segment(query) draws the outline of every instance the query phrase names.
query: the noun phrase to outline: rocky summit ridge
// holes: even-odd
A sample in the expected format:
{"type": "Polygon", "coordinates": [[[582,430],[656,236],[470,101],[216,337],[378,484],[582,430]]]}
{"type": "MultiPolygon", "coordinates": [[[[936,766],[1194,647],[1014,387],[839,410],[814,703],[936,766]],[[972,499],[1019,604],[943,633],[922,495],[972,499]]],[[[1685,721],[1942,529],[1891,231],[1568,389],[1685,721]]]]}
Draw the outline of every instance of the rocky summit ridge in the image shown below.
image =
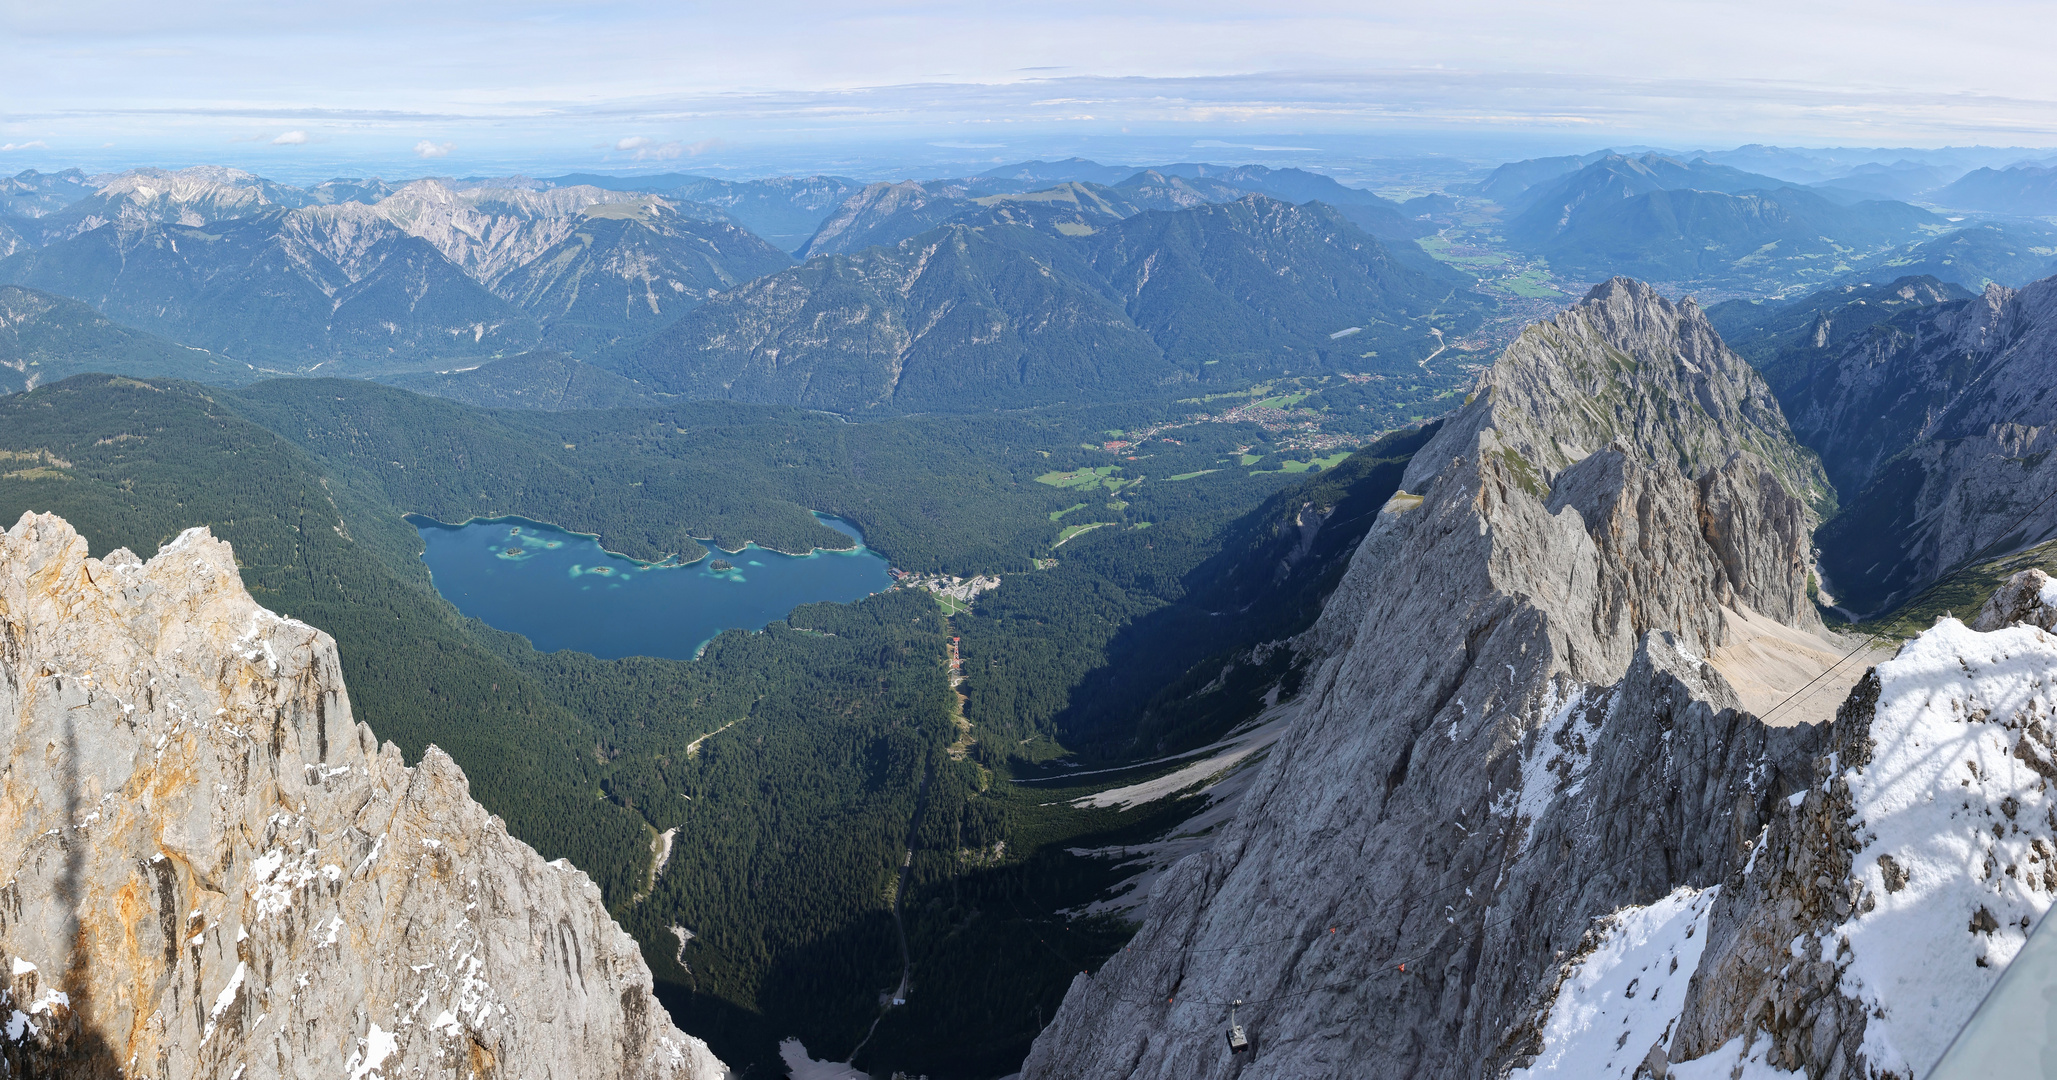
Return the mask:
{"type": "MultiPolygon", "coordinates": [[[[1098,972],[1079,976],[1025,1064],[1025,1077],[1479,1077],[1529,1065],[1545,1050],[1549,1002],[1599,916],[1724,881],[1790,794],[1807,783],[1825,730],[1773,705],[1830,667],[1850,645],[1826,636],[1806,595],[1819,467],[1794,441],[1764,381],[1716,337],[1698,309],[1618,278],[1513,344],[1468,403],[1418,455],[1300,648],[1310,667],[1280,738],[1212,845],[1178,864],[1156,884],[1142,931],[1098,972]],[[1222,1039],[1234,1001],[1254,1052],[1232,1056],[1222,1039]]],[[[1815,683],[1837,701],[1856,674],[1815,683]]]]}
{"type": "Polygon", "coordinates": [[[145,562],[123,549],[93,560],[84,539],[59,517],[30,514],[0,537],[0,714],[7,750],[0,785],[0,943],[10,972],[0,995],[7,1075],[90,1077],[579,1077],[711,1080],[728,1074],[704,1044],[670,1025],[636,944],[612,920],[587,875],[563,862],[546,862],[471,798],[463,772],[434,747],[412,768],[353,717],[332,638],[260,607],[243,588],[229,545],[189,529],[145,562]]]}

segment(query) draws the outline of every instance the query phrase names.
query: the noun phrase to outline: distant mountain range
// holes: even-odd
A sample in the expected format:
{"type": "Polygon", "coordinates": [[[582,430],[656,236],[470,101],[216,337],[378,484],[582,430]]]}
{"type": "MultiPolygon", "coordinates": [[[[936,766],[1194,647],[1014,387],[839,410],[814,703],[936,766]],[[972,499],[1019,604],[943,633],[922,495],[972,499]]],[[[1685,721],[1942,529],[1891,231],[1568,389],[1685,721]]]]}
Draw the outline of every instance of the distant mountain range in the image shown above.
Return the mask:
{"type": "MultiPolygon", "coordinates": [[[[884,183],[868,185],[845,200],[798,252],[800,259],[896,243],[946,222],[1039,224],[1071,235],[1085,235],[1107,223],[1150,210],[1173,210],[1234,201],[1250,194],[1262,194],[1294,204],[1322,201],[1370,235],[1404,243],[1404,256],[1425,263],[1406,242],[1434,230],[1396,203],[1303,170],[1185,164],[1138,171],[1111,185],[1085,180],[1069,180],[1038,191],[981,195],[973,184],[978,180],[884,183]]],[[[1092,170],[1073,168],[1074,174],[1092,170]]]]}
{"type": "Polygon", "coordinates": [[[2040,166],[2023,164],[2003,169],[1981,168],[1964,175],[1934,194],[1935,201],[1959,209],[2032,216],[2057,214],[2057,166],[2040,166]]]}
{"type": "MultiPolygon", "coordinates": [[[[1184,164],[1142,171],[1075,160],[1050,164],[1033,162],[962,180],[866,185],[830,176],[734,181],[685,174],[429,179],[394,186],[376,178],[342,178],[302,189],[231,168],[139,169],[113,175],[23,172],[0,187],[0,280],[84,300],[110,319],[275,373],[399,374],[548,347],[587,357],[660,330],[711,296],[792,265],[789,249],[808,257],[893,245],[945,222],[1032,227],[1076,238],[1141,212],[1225,203],[1259,191],[1301,203],[1319,197],[1374,235],[1405,240],[1432,228],[1389,201],[1302,170],[1184,164]],[[1058,176],[1119,177],[1120,188],[1062,179],[1032,192],[1017,189],[1058,176]]],[[[1400,254],[1431,275],[1440,269],[1407,244],[1400,254]]]]}
{"type": "Polygon", "coordinates": [[[1609,153],[1570,172],[1540,182],[1513,195],[1505,204],[1517,213],[1508,223],[1509,236],[1531,242],[1562,233],[1580,212],[1592,205],[1616,202],[1659,191],[1688,190],[1730,193],[1786,187],[1783,181],[1698,159],[1683,161],[1652,153],[1634,157],[1609,153]]]}
{"type": "Polygon", "coordinates": [[[1847,260],[1861,260],[1926,236],[1947,225],[1943,218],[1903,202],[1862,198],[1834,200],[1819,192],[1698,158],[1687,161],[1646,153],[1638,157],[1608,154],[1561,175],[1546,176],[1550,170],[1584,159],[1552,159],[1499,170],[1486,181],[1512,213],[1504,228],[1508,243],[1546,258],[1557,272],[1595,277],[1620,274],[1675,281],[1746,278],[1769,270],[1784,274],[1807,272],[1823,278],[1847,260]],[[1517,183],[1536,176],[1547,177],[1515,191],[1517,183]]]}
{"type": "Polygon", "coordinates": [[[1106,165],[1083,158],[1074,157],[1056,162],[1033,160],[993,169],[976,175],[974,179],[995,180],[1024,185],[1026,189],[1046,188],[1068,183],[1095,183],[1111,186],[1137,173],[1138,169],[1130,166],[1106,165]]]}
{"type": "Polygon", "coordinates": [[[1486,303],[1459,274],[1427,272],[1399,260],[1335,209],[1317,203],[1299,207],[1260,195],[1178,211],[1146,211],[1075,229],[1034,227],[1035,207],[1057,204],[1065,214],[1097,213],[1092,186],[1073,183],[1045,203],[1012,199],[974,204],[993,216],[977,224],[953,221],[888,247],[819,257],[712,299],[638,350],[601,361],[649,387],[681,395],[800,405],[843,412],[958,410],[1096,398],[1201,381],[1228,381],[1288,372],[1407,370],[1440,347],[1432,329],[1455,333],[1475,325],[1486,303]],[[1024,209],[1029,221],[1009,223],[998,215],[1024,209]]]}
{"type": "Polygon", "coordinates": [[[116,179],[69,206],[26,221],[42,244],[18,243],[0,266],[0,279],[82,299],[117,321],[276,372],[375,373],[522,351],[543,341],[586,351],[658,329],[713,293],[790,264],[784,253],[740,227],[718,208],[589,186],[495,188],[422,180],[395,189],[376,181],[335,181],[307,190],[280,186],[234,170],[198,169],[172,173],[146,169],[116,179]]]}
{"type": "Polygon", "coordinates": [[[120,322],[280,373],[326,369],[340,374],[409,367],[434,357],[487,356],[531,347],[541,336],[535,321],[473,279],[434,246],[361,203],[268,212],[195,226],[131,220],[98,228],[0,260],[0,279],[80,299],[120,322]]]}

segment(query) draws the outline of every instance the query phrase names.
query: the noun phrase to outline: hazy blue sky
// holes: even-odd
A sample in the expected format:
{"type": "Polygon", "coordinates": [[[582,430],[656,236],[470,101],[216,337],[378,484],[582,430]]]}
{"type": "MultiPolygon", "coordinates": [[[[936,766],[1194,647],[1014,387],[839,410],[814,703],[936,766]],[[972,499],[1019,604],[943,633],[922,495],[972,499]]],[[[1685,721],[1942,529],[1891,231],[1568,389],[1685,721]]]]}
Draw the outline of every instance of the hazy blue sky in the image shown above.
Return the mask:
{"type": "Polygon", "coordinates": [[[1394,137],[1393,146],[1464,145],[1580,149],[1625,142],[1714,147],[1758,140],[1793,145],[2057,145],[2057,65],[2048,58],[2057,4],[1788,0],[1779,3],[1445,0],[1411,3],[1102,2],[817,4],[382,0],[316,4],[243,0],[0,0],[0,169],[77,160],[232,161],[281,174],[403,162],[453,172],[517,162],[610,168],[671,163],[683,169],[901,144],[1006,160],[1089,141],[1270,140],[1286,134],[1394,137]]]}

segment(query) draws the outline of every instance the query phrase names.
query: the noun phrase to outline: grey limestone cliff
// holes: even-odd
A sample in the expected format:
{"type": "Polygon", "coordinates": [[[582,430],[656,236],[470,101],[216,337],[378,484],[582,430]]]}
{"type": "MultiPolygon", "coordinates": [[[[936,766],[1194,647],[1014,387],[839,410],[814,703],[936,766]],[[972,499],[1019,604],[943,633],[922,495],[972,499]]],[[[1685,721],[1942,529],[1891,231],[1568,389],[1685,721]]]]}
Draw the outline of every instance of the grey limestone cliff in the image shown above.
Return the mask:
{"type": "Polygon", "coordinates": [[[1782,797],[1806,780],[1823,728],[1760,721],[1736,688],[1743,683],[1794,686],[1822,670],[1801,656],[1835,655],[1805,597],[1811,510],[1822,480],[1760,379],[1714,335],[1699,311],[1617,278],[1562,315],[1530,328],[1482,380],[1479,394],[1425,446],[1300,648],[1312,664],[1285,733],[1211,847],[1179,863],[1156,885],[1147,922],[1126,950],[1075,984],[1025,1064],[1025,1077],[1478,1077],[1525,1064],[1541,1050],[1541,1010],[1598,916],[1725,878],[1782,797]],[[1221,1037],[1234,1000],[1255,1052],[1231,1056],[1221,1037]],[[1793,662],[1784,675],[1766,675],[1767,655],[1793,662]]]}
{"type": "Polygon", "coordinates": [[[180,1078],[574,1077],[712,1080],[727,1073],[704,1045],[670,1025],[636,944],[612,921],[590,879],[565,862],[547,863],[470,798],[462,771],[433,747],[413,768],[353,717],[332,638],[259,607],[243,588],[229,545],[189,529],[146,563],[121,549],[98,561],[63,519],[29,514],[0,537],[0,875],[0,950],[11,967],[0,1000],[7,1075],[180,1078]]]}

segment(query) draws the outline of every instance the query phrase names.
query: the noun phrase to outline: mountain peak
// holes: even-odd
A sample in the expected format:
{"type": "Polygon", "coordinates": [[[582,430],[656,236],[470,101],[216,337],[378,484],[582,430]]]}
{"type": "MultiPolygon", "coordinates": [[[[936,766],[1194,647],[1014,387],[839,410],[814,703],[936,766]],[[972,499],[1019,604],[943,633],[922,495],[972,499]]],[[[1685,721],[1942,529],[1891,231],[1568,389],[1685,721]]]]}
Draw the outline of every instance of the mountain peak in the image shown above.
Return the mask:
{"type": "Polygon", "coordinates": [[[1832,493],[1816,459],[1797,443],[1767,383],[1748,363],[1724,345],[1702,310],[1691,299],[1675,304],[1645,283],[1618,276],[1596,285],[1579,304],[1527,328],[1482,377],[1471,400],[1411,465],[1405,487],[1416,491],[1454,455],[1463,456],[1482,438],[1497,452],[1515,455],[1547,488],[1558,474],[1596,451],[1618,443],[1632,449],[1644,464],[1672,469],[1697,477],[1744,452],[1763,462],[1789,494],[1818,509],[1827,505],[1832,493]]]}

